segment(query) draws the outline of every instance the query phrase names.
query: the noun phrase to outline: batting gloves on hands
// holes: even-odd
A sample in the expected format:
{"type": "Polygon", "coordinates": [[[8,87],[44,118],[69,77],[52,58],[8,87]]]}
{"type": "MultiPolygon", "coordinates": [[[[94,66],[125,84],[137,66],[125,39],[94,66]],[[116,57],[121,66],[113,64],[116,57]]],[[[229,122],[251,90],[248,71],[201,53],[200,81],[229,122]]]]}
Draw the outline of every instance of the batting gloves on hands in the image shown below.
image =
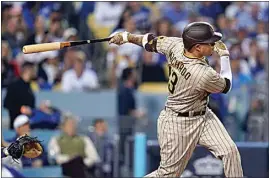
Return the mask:
{"type": "Polygon", "coordinates": [[[214,49],[215,53],[216,51],[218,55],[221,56],[229,56],[229,52],[226,45],[221,41],[217,41],[216,43],[215,41],[214,49]]]}
{"type": "Polygon", "coordinates": [[[125,32],[127,31],[123,32],[116,32],[111,34],[110,37],[112,37],[109,42],[109,44],[113,43],[117,45],[121,45],[128,42],[128,36],[129,32],[125,32]]]}

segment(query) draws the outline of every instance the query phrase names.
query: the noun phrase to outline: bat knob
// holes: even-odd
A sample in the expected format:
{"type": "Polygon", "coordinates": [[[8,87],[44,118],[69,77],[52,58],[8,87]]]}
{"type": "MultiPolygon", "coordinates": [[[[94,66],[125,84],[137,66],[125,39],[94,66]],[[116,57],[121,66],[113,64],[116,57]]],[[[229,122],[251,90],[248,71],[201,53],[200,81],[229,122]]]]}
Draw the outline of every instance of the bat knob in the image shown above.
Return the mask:
{"type": "Polygon", "coordinates": [[[25,52],[26,54],[26,50],[24,46],[22,50],[24,54],[25,52]]]}

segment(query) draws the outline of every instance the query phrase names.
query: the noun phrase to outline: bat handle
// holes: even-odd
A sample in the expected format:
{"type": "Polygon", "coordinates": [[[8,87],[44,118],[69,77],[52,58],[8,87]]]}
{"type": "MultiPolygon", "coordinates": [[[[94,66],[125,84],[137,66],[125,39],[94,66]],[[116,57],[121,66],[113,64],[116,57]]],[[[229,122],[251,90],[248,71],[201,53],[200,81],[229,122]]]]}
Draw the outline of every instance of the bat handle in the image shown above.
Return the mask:
{"type": "Polygon", "coordinates": [[[87,40],[88,43],[93,43],[100,42],[111,41],[109,40],[113,37],[106,37],[108,38],[95,39],[91,40],[87,40]]]}

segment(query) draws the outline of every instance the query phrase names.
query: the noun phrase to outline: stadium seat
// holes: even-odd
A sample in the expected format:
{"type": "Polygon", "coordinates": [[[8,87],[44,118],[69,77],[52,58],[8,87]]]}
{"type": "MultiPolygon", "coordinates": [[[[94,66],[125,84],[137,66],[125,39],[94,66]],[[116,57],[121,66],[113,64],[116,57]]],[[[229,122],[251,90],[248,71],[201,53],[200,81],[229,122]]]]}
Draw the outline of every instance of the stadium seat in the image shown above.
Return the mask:
{"type": "Polygon", "coordinates": [[[21,171],[22,174],[26,177],[62,177],[62,170],[60,166],[46,166],[48,167],[38,168],[23,168],[21,171]]]}
{"type": "Polygon", "coordinates": [[[37,136],[39,140],[41,140],[43,145],[44,145],[46,148],[51,138],[52,137],[56,135],[60,134],[60,130],[41,130],[37,129],[39,130],[32,130],[31,133],[32,136],[37,136]]]}
{"type": "Polygon", "coordinates": [[[3,134],[3,139],[6,140],[13,138],[16,134],[14,130],[4,129],[2,130],[3,134]]]}

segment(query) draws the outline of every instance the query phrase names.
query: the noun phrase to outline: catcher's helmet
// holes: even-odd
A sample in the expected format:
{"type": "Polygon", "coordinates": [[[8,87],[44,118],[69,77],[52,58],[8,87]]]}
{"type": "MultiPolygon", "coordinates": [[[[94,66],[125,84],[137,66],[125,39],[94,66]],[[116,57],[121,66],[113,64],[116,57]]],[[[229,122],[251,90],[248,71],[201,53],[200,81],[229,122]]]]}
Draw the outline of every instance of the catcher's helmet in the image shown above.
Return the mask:
{"type": "Polygon", "coordinates": [[[220,40],[222,38],[222,34],[214,31],[213,26],[206,22],[194,22],[189,24],[184,28],[182,36],[183,40],[184,48],[188,50],[192,48],[195,44],[204,43],[208,44],[213,43],[220,40]]]}

